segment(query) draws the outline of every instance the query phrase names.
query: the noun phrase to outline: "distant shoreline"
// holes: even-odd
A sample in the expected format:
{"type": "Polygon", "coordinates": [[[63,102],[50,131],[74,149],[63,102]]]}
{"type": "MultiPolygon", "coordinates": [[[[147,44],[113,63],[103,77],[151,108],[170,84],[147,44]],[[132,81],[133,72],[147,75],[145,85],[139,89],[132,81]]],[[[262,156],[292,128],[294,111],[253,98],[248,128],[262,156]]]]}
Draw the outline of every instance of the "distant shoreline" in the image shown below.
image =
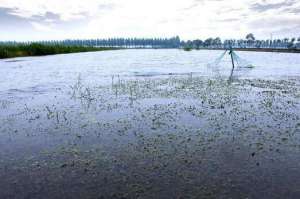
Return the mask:
{"type": "MultiPolygon", "coordinates": [[[[113,50],[117,50],[124,49],[122,50],[131,49],[167,49],[165,48],[126,48],[104,47],[93,47],[77,46],[49,45],[31,44],[33,45],[27,45],[5,46],[0,46],[0,59],[4,59],[21,57],[38,56],[54,55],[63,54],[77,53],[88,52],[102,51],[113,50]]],[[[288,53],[300,53],[300,49],[286,49],[264,48],[233,48],[233,50],[238,51],[261,52],[267,52],[288,53]]],[[[185,48],[179,48],[187,51],[194,50],[227,50],[224,48],[201,48],[197,49],[193,48],[183,49],[185,48]]],[[[178,49],[176,48],[168,48],[171,49],[178,49]]]]}
{"type": "MultiPolygon", "coordinates": [[[[243,51],[260,52],[270,52],[287,53],[300,53],[300,49],[283,49],[261,48],[233,48],[233,50],[238,51],[243,51]]],[[[200,50],[226,50],[223,48],[199,48],[201,49],[197,49],[200,50]]]]}

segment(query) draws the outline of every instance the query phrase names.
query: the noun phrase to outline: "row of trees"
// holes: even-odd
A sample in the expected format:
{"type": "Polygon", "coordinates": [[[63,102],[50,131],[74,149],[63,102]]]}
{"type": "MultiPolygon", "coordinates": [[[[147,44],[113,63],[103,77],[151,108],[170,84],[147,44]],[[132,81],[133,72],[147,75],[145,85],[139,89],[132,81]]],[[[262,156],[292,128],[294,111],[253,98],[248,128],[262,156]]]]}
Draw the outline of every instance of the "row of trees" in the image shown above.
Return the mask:
{"type": "MultiPolygon", "coordinates": [[[[298,39],[294,38],[289,39],[289,38],[270,40],[256,40],[253,34],[249,33],[244,39],[236,40],[235,39],[222,41],[219,37],[215,38],[209,38],[205,40],[201,40],[199,39],[195,40],[181,41],[178,36],[170,38],[151,38],[147,39],[143,38],[119,38],[101,39],[79,40],[73,40],[51,41],[41,41],[37,43],[48,45],[57,45],[76,46],[99,47],[107,47],[130,48],[194,48],[198,49],[203,48],[227,48],[231,46],[235,48],[270,48],[291,49],[296,48],[300,49],[300,36],[298,39]]],[[[0,42],[0,45],[13,45],[20,44],[19,42],[0,42]]],[[[28,42],[26,43],[21,43],[25,45],[32,42],[28,42]]]]}
{"type": "MultiPolygon", "coordinates": [[[[137,38],[119,38],[101,39],[79,40],[73,40],[53,41],[40,41],[35,43],[38,43],[48,45],[56,45],[77,46],[99,47],[107,47],[128,48],[180,48],[181,43],[180,39],[178,36],[171,38],[152,38],[148,39],[142,38],[143,39],[137,38]]],[[[2,44],[11,44],[9,45],[20,44],[17,42],[2,42],[2,44]]],[[[1,46],[1,41],[0,44],[1,46]]],[[[27,43],[22,43],[25,44],[27,43]]]]}
{"type": "Polygon", "coordinates": [[[253,34],[251,33],[247,35],[245,39],[235,40],[234,39],[230,40],[224,40],[223,43],[219,37],[215,38],[209,38],[205,40],[194,40],[192,41],[190,40],[186,42],[182,42],[181,46],[199,49],[202,48],[227,48],[231,46],[231,47],[236,48],[268,48],[289,49],[293,49],[297,48],[300,49],[300,36],[298,39],[294,38],[289,39],[289,38],[280,39],[268,40],[256,40],[253,34]]]}

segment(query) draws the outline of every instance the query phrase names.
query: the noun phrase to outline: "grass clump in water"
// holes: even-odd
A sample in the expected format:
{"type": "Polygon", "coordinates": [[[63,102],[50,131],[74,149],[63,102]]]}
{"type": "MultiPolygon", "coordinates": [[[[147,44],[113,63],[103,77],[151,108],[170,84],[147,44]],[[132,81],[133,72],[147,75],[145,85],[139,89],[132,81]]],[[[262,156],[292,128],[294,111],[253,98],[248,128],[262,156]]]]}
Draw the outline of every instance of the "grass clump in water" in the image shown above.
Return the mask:
{"type": "Polygon", "coordinates": [[[185,51],[192,51],[192,47],[188,46],[187,46],[182,49],[185,51]]]}

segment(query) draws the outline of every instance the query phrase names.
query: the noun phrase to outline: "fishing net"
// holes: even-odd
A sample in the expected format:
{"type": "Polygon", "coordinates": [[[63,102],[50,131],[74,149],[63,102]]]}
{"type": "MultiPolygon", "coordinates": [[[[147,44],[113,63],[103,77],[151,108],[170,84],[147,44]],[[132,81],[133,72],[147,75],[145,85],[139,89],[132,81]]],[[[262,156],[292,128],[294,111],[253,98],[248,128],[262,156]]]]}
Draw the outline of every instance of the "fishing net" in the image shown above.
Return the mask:
{"type": "Polygon", "coordinates": [[[246,75],[254,66],[248,61],[244,59],[243,59],[239,56],[233,51],[230,51],[227,50],[223,53],[211,63],[208,64],[208,67],[217,75],[219,75],[227,73],[229,67],[232,68],[232,63],[231,56],[230,52],[232,53],[232,57],[234,62],[234,69],[231,74],[231,79],[233,76],[236,77],[246,75]]]}
{"type": "Polygon", "coordinates": [[[254,68],[254,66],[248,61],[239,57],[236,53],[232,51],[233,59],[235,63],[235,65],[237,69],[246,68],[254,68]]]}
{"type": "Polygon", "coordinates": [[[227,52],[227,50],[223,52],[219,57],[214,60],[214,62],[207,64],[209,65],[207,66],[215,72],[219,72],[221,64],[220,66],[220,64],[222,61],[227,52]]]}

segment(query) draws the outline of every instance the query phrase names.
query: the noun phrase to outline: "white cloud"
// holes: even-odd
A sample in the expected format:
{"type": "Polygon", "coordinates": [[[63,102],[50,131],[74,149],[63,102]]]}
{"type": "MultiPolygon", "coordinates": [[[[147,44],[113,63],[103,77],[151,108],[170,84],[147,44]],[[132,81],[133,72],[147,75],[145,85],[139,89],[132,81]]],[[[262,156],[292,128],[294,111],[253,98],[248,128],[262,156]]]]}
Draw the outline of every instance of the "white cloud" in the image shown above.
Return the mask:
{"type": "Polygon", "coordinates": [[[277,19],[280,11],[280,17],[290,24],[300,19],[300,13],[295,12],[295,8],[300,8],[300,2],[289,0],[287,5],[284,0],[233,0],[229,1],[223,0],[128,0],[88,0],[86,1],[78,0],[0,0],[0,7],[15,9],[10,13],[26,19],[31,22],[35,30],[44,32],[46,37],[53,38],[53,32],[56,32],[55,36],[58,38],[79,37],[77,38],[90,37],[147,37],[160,36],[165,37],[179,35],[185,39],[203,38],[220,36],[224,38],[244,37],[247,32],[258,32],[258,37],[267,37],[273,31],[277,31],[284,28],[287,28],[286,23],[271,23],[277,19]],[[56,16],[59,16],[59,21],[47,18],[47,13],[51,13],[56,16]],[[37,16],[45,17],[40,21],[32,20],[37,16]],[[294,10],[287,13],[286,9],[294,10]],[[260,21],[265,25],[260,26],[260,21]],[[274,24],[271,26],[266,24],[274,24]]]}

